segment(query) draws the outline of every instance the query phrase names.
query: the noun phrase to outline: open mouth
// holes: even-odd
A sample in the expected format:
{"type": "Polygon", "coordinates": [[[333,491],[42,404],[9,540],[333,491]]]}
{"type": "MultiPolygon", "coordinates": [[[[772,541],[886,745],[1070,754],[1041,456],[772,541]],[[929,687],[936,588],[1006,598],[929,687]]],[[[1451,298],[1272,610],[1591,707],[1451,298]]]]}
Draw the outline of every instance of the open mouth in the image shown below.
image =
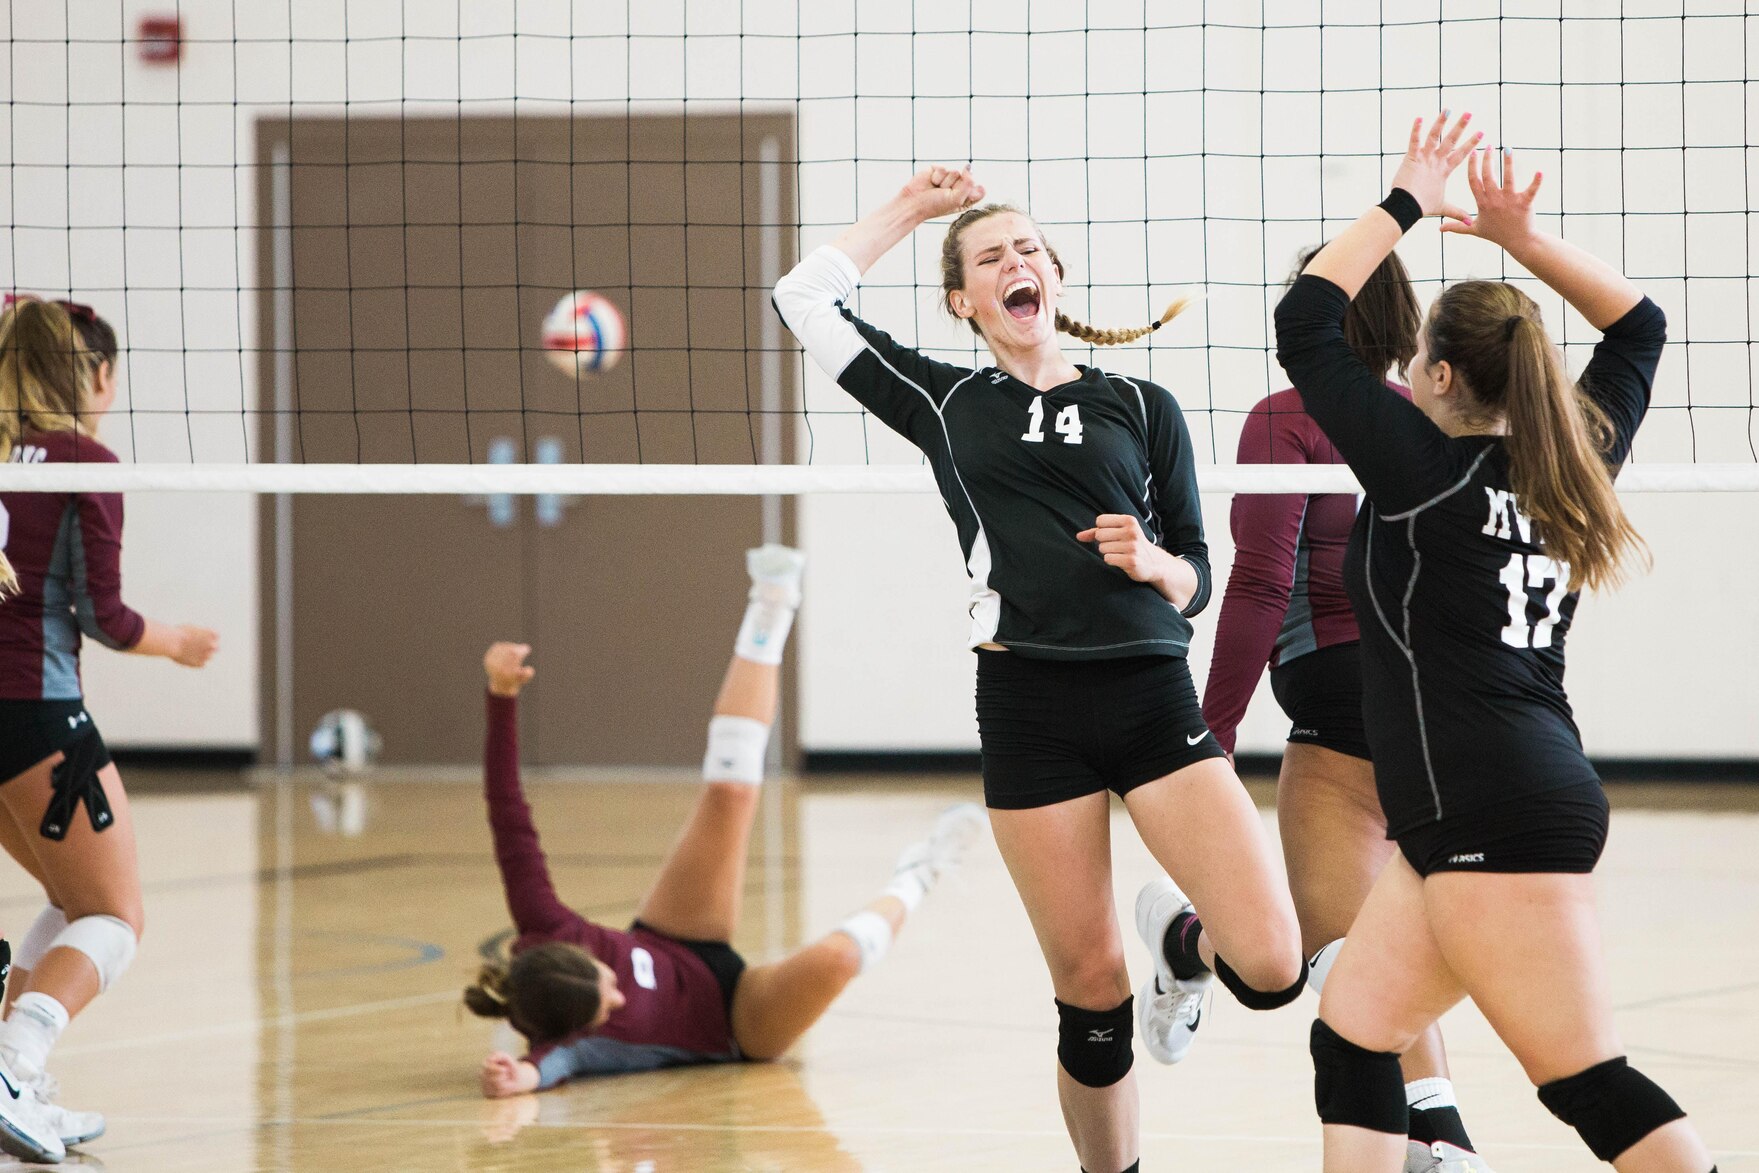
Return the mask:
{"type": "Polygon", "coordinates": [[[1040,290],[1031,281],[1019,280],[1009,287],[1004,294],[1003,301],[1004,308],[1016,319],[1027,320],[1037,315],[1041,304],[1040,290]]]}

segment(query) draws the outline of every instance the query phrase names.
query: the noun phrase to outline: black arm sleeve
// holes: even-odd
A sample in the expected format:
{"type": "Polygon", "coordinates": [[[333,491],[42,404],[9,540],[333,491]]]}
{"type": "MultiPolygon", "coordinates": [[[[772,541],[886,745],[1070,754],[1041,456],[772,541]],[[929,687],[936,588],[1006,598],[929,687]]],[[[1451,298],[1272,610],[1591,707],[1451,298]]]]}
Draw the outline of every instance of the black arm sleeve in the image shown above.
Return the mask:
{"type": "Polygon", "coordinates": [[[1141,383],[1148,432],[1149,458],[1152,477],[1150,504],[1158,522],[1157,545],[1186,560],[1196,572],[1197,588],[1181,613],[1188,618],[1200,613],[1210,600],[1212,575],[1204,533],[1191,439],[1180,408],[1171,393],[1153,383],[1141,383]]]}
{"type": "Polygon", "coordinates": [[[1607,455],[1608,462],[1615,470],[1626,460],[1635,434],[1648,409],[1653,382],[1666,339],[1666,318],[1660,307],[1646,297],[1605,330],[1578,382],[1581,390],[1605,412],[1613,428],[1612,442],[1607,455]]]}
{"type": "Polygon", "coordinates": [[[1310,414],[1339,451],[1381,513],[1396,513],[1420,504],[1456,483],[1465,470],[1461,450],[1414,405],[1389,388],[1355,353],[1345,340],[1341,322],[1350,300],[1338,286],[1318,276],[1301,275],[1275,309],[1277,356],[1310,414]]]}

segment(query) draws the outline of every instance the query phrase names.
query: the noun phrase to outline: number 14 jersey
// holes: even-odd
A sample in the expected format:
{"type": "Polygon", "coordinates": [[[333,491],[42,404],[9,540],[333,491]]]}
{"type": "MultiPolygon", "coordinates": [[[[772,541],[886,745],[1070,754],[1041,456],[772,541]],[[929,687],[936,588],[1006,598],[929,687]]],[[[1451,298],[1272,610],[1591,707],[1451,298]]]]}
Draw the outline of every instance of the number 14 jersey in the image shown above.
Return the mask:
{"type": "MultiPolygon", "coordinates": [[[[1568,588],[1569,568],[1547,556],[1543,539],[1511,492],[1505,443],[1498,435],[1447,436],[1411,403],[1387,388],[1346,345],[1340,325],[1348,300],[1338,287],[1319,277],[1302,276],[1277,309],[1278,356],[1310,412],[1362,482],[1366,495],[1346,552],[1343,578],[1361,629],[1365,724],[1390,835],[1510,799],[1599,780],[1583,751],[1564,686],[1564,645],[1578,599],[1568,588]]],[[[1622,465],[1645,409],[1665,338],[1665,315],[1646,298],[1606,330],[1581,378],[1581,389],[1605,411],[1614,429],[1609,465],[1622,465]]]]}
{"type": "Polygon", "coordinates": [[[994,642],[1026,656],[1056,659],[1094,659],[1187,654],[1193,616],[1208,599],[1210,575],[1190,440],[1181,412],[1169,392],[1153,384],[1085,367],[1079,379],[1041,393],[996,367],[977,370],[932,360],[855,317],[844,306],[860,275],[849,258],[829,246],[818,249],[778,283],[773,300],[778,311],[817,363],[869,411],[924,452],[958,533],[971,581],[971,646],[994,642]],[[1182,613],[1154,589],[1106,563],[1095,545],[1075,539],[1102,514],[1134,515],[1149,540],[1188,561],[1197,572],[1199,588],[1182,613]]]}

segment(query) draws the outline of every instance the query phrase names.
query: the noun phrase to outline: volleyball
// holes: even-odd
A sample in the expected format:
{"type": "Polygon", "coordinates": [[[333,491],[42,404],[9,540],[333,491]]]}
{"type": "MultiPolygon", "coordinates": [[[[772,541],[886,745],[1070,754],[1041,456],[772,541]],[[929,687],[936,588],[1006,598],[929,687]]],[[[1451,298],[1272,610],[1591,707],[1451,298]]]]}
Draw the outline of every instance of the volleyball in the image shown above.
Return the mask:
{"type": "Polygon", "coordinates": [[[607,371],[616,365],[625,346],[626,332],[623,318],[615,304],[596,292],[581,290],[564,296],[546,317],[543,325],[542,344],[551,361],[570,377],[607,371]]]}
{"type": "Polygon", "coordinates": [[[334,710],[323,715],[310,738],[310,749],[313,757],[323,765],[327,773],[334,775],[359,774],[369,767],[382,746],[381,738],[361,713],[351,710],[334,710]]]}

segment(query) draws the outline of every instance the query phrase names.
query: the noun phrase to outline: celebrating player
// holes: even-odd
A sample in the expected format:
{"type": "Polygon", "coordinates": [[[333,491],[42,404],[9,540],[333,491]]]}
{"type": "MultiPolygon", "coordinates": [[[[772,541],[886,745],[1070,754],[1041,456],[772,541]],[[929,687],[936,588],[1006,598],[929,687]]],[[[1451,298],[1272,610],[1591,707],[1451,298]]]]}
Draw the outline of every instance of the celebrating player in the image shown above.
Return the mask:
{"type": "MultiPolygon", "coordinates": [[[[1305,951],[1310,955],[1343,937],[1393,849],[1375,789],[1371,756],[1364,733],[1358,627],[1343,586],[1343,556],[1358,508],[1354,494],[1241,494],[1232,502],[1231,527],[1237,550],[1217,622],[1215,647],[1203,700],[1204,717],[1220,745],[1233,752],[1237,728],[1268,661],[1274,695],[1291,722],[1277,787],[1278,824],[1305,951]]],[[[1458,1113],[1438,1025],[1430,1027],[1401,1057],[1410,1116],[1406,1172],[1484,1170],[1458,1113]]],[[[1401,260],[1389,252],[1350,303],[1342,321],[1343,337],[1368,369],[1385,377],[1395,368],[1402,375],[1415,355],[1422,314],[1401,260]]],[[[1249,412],[1238,444],[1239,464],[1341,464],[1337,450],[1303,408],[1296,390],[1275,391],[1249,412]]],[[[1408,399],[1409,390],[1391,381],[1388,387],[1408,399]]],[[[1301,257],[1302,268],[1319,252],[1314,247],[1301,257]]]]}
{"type": "Polygon", "coordinates": [[[1185,659],[1194,615],[1208,601],[1209,575],[1189,439],[1178,405],[1163,387],[1071,364],[1058,346],[1058,329],[1098,345],[1132,341],[1153,329],[1097,331],[1058,312],[1064,268],[1032,218],[1004,205],[977,206],[984,189],[964,170],[935,167],[916,174],[892,200],[800,263],[775,289],[774,304],[817,363],[873,414],[924,451],[954,522],[971,580],[969,645],[978,652],[976,697],[986,798],[996,836],[1049,966],[1059,1018],[1058,1087],[1069,1133],[1085,1170],[1106,1173],[1137,1167],[1138,1096],[1131,1072],[1133,1019],[1156,1057],[1175,1061],[1189,1047],[1212,971],[1246,1005],[1266,1010],[1293,1001],[1306,983],[1294,910],[1258,813],[1205,726],[1185,659]],[[982,337],[996,364],[976,371],[930,359],[854,317],[845,305],[866,269],[928,219],[954,213],[940,264],[945,307],[982,337]],[[1111,887],[1108,790],[1120,794],[1146,845],[1193,899],[1163,878],[1142,889],[1136,923],[1154,955],[1156,971],[1134,1015],[1111,887]]]}
{"type": "Polygon", "coordinates": [[[1536,227],[1532,208],[1542,177],[1520,188],[1507,152],[1499,173],[1445,111],[1426,134],[1419,119],[1390,194],[1314,257],[1275,312],[1279,358],[1310,413],[1364,485],[1368,497],[1351,535],[1345,578],[1360,628],[1364,711],[1379,797],[1399,850],[1383,870],[1329,970],[1311,1040],[1328,1172],[1397,1171],[1406,1153],[1407,1103],[1398,1060],[1447,1008],[1469,995],[1520,1061],[1545,1105],[1621,1172],[1705,1173],[1712,1159],[1670,1096],[1628,1064],[1614,1027],[1601,956],[1592,876],[1609,828],[1607,800],[1584,752],[1562,684],[1565,642],[1580,588],[1611,585],[1640,543],[1611,486],[1645,412],[1666,333],[1663,313],[1614,268],[1536,227]],[[1444,229],[1488,239],[1558,293],[1603,335],[1578,385],[1573,385],[1530,297],[1504,282],[1458,281],[1439,294],[1423,323],[1407,401],[1349,346],[1342,326],[1351,298],[1422,215],[1448,216],[1444,229]],[[1446,179],[1466,158],[1476,216],[1445,203],[1446,179]]]}
{"type": "Polygon", "coordinates": [[[878,961],[927,891],[953,867],[982,827],[982,811],[968,803],[942,814],[929,838],[906,849],[883,893],[827,935],[776,963],[749,966],[730,946],[741,901],[748,840],[758,805],[769,733],[777,705],[780,661],[799,600],[803,556],[782,546],[764,546],[747,554],[754,586],[709,727],[703,794],[627,931],[592,924],[562,903],[554,889],[519,780],[515,698],[534,675],[524,644],[496,643],[486,654],[488,716],[484,781],[495,852],[517,935],[509,964],[488,964],[464,994],[467,1007],[480,1016],[506,1019],[531,1045],[525,1059],[493,1052],[481,1067],[483,1094],[498,1097],[551,1087],[576,1076],[625,1073],[678,1065],[772,1059],[782,1054],[820,1017],[854,977],[878,961]]]}
{"type": "MultiPolygon", "coordinates": [[[[0,1027],[0,1059],[46,1117],[61,1143],[76,1144],[102,1134],[105,1122],[98,1113],[69,1111],[49,1101],[55,1085],[45,1070],[47,1055],[70,1020],[127,969],[144,921],[133,827],[121,780],[82,697],[78,654],[82,633],[113,649],[168,657],[188,667],[202,667],[217,648],[215,632],[192,626],[172,627],[147,620],[124,604],[119,586],[123,506],[121,494],[0,492],[0,594],[0,771],[0,845],[43,886],[49,902],[18,943],[12,987],[20,990],[0,1027]]],[[[20,297],[0,317],[0,462],[115,462],[116,456],[95,438],[96,425],[116,399],[116,339],[110,326],[85,306],[20,297]]]]}

